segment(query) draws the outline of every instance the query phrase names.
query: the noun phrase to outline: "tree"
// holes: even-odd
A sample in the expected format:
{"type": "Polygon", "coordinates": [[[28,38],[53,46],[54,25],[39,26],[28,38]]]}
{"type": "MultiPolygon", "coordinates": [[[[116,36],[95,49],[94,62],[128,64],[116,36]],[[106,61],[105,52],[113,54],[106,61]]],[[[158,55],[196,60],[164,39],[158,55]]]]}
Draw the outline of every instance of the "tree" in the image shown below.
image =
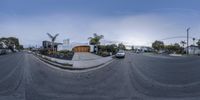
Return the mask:
{"type": "Polygon", "coordinates": [[[162,49],[164,49],[164,42],[156,40],[156,41],[152,43],[152,47],[156,50],[158,51],[162,49]]]}
{"type": "Polygon", "coordinates": [[[118,53],[117,52],[117,45],[115,44],[110,44],[112,45],[107,45],[107,48],[108,52],[112,52],[112,54],[118,53]]]}
{"type": "Polygon", "coordinates": [[[182,53],[183,52],[183,48],[177,43],[169,45],[167,45],[165,46],[165,50],[169,53],[182,53]]]}
{"type": "Polygon", "coordinates": [[[117,52],[117,45],[113,44],[109,45],[102,45],[98,46],[99,51],[112,52],[113,53],[117,52]]]}
{"type": "Polygon", "coordinates": [[[23,45],[19,45],[20,50],[23,50],[24,49],[23,45]]]}
{"type": "Polygon", "coordinates": [[[134,51],[135,47],[134,49],[134,46],[131,46],[131,50],[134,51]]]}
{"type": "Polygon", "coordinates": [[[181,43],[183,48],[186,43],[185,41],[181,41],[180,43],[180,45],[181,43]]]}
{"type": "Polygon", "coordinates": [[[118,45],[118,49],[125,50],[126,48],[124,44],[123,43],[119,43],[118,45]]]}
{"type": "Polygon", "coordinates": [[[7,38],[0,38],[0,42],[4,43],[7,47],[9,46],[9,42],[7,38]]]}
{"type": "Polygon", "coordinates": [[[99,35],[95,33],[94,32],[93,37],[89,37],[89,39],[88,37],[90,45],[94,45],[94,50],[96,51],[93,51],[97,53],[97,49],[100,44],[100,40],[104,38],[104,36],[103,35],[99,35]]]}
{"type": "Polygon", "coordinates": [[[53,51],[54,54],[54,49],[55,41],[59,34],[54,35],[54,36],[48,33],[47,34],[51,40],[52,43],[51,48],[53,51]]]}
{"type": "Polygon", "coordinates": [[[179,53],[183,53],[184,52],[184,48],[183,48],[177,43],[175,43],[174,46],[174,52],[179,53]]]}
{"type": "Polygon", "coordinates": [[[90,45],[99,45],[100,44],[100,40],[104,38],[104,36],[102,35],[98,35],[96,32],[95,34],[94,32],[93,37],[91,37],[87,38],[91,41],[89,41],[90,45]]]}
{"type": "Polygon", "coordinates": [[[2,37],[4,38],[0,38],[0,42],[3,42],[7,47],[9,49],[12,51],[14,51],[14,49],[18,49],[19,51],[20,48],[19,39],[15,37],[7,37],[9,38],[2,37]]]}

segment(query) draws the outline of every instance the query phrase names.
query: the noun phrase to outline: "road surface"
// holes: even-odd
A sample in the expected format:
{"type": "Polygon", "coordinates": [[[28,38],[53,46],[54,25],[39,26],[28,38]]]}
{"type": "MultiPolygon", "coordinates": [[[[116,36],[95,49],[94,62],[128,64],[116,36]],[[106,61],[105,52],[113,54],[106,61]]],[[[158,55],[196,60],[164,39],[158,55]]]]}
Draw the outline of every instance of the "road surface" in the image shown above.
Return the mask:
{"type": "Polygon", "coordinates": [[[77,72],[59,69],[45,63],[39,60],[31,54],[22,52],[18,53],[0,56],[0,100],[184,100],[193,100],[200,99],[200,57],[180,57],[160,56],[150,55],[132,54],[128,53],[125,59],[116,59],[111,63],[103,67],[98,69],[80,72],[77,72]]]}

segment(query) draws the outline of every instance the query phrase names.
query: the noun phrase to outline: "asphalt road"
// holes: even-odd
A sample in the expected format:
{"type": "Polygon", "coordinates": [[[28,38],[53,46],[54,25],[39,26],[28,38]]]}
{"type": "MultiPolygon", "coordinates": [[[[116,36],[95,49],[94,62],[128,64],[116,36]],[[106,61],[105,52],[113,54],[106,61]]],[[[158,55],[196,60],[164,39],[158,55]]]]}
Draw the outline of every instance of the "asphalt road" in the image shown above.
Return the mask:
{"type": "Polygon", "coordinates": [[[24,53],[17,53],[1,56],[0,57],[0,100],[184,100],[196,100],[200,99],[200,57],[178,57],[162,56],[134,54],[127,54],[125,59],[116,59],[111,63],[103,67],[93,70],[78,72],[63,70],[44,63],[36,58],[32,54],[24,53]]]}

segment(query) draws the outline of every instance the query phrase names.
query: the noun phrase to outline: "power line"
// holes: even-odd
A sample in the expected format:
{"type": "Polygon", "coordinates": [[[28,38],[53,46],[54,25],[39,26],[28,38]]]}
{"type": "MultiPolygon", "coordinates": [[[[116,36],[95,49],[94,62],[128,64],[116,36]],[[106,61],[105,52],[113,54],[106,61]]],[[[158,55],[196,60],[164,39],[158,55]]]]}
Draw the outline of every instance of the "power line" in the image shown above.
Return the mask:
{"type": "MultiPolygon", "coordinates": [[[[160,40],[167,40],[180,38],[186,38],[188,37],[187,36],[176,36],[172,37],[169,37],[161,39],[157,39],[160,40]]],[[[189,37],[187,38],[190,38],[191,39],[195,37],[189,37]]]]}

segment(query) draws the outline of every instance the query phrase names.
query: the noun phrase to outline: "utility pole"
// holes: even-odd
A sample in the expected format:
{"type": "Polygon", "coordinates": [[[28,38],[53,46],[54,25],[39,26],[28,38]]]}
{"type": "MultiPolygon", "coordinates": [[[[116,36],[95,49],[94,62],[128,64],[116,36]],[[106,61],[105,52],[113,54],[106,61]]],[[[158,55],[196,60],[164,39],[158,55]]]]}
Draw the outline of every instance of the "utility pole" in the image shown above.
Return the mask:
{"type": "Polygon", "coordinates": [[[189,55],[189,32],[190,28],[187,28],[187,55],[189,55]]]}

